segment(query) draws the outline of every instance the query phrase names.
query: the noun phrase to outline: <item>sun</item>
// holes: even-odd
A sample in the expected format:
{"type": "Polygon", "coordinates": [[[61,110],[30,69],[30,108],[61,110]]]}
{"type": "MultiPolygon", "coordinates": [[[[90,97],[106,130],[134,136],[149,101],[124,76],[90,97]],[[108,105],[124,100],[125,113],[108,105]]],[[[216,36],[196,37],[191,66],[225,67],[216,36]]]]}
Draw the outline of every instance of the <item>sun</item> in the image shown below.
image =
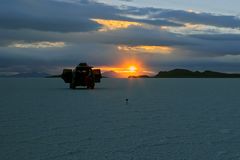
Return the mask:
{"type": "Polygon", "coordinates": [[[129,72],[136,72],[137,68],[135,66],[131,66],[127,69],[129,69],[129,72]]]}

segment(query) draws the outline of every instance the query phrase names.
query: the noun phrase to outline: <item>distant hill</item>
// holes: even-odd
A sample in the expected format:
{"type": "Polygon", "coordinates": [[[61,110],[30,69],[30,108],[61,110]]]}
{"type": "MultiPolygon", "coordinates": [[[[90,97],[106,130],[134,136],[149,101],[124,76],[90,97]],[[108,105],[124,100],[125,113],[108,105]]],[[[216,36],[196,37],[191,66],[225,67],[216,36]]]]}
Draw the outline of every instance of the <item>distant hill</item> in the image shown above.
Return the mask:
{"type": "Polygon", "coordinates": [[[49,74],[42,72],[27,72],[25,73],[20,73],[13,75],[8,75],[0,76],[3,78],[38,78],[51,76],[49,74]]]}
{"type": "Polygon", "coordinates": [[[240,78],[240,74],[235,73],[229,74],[231,73],[225,73],[210,71],[202,71],[204,72],[194,71],[194,72],[189,70],[183,69],[173,69],[175,70],[165,71],[161,71],[153,78],[240,78]]]}

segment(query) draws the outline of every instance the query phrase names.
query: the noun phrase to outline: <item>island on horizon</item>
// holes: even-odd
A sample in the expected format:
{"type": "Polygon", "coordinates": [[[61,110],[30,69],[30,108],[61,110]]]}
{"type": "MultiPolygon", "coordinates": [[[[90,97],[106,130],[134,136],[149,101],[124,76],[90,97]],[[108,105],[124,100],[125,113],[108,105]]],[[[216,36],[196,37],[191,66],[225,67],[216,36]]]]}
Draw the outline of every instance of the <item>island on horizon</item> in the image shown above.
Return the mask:
{"type": "Polygon", "coordinates": [[[198,71],[193,71],[185,69],[172,69],[174,70],[166,71],[160,71],[157,75],[153,76],[142,75],[134,76],[130,76],[127,78],[240,78],[240,73],[226,73],[213,71],[209,71],[207,70],[202,72],[198,71]]]}

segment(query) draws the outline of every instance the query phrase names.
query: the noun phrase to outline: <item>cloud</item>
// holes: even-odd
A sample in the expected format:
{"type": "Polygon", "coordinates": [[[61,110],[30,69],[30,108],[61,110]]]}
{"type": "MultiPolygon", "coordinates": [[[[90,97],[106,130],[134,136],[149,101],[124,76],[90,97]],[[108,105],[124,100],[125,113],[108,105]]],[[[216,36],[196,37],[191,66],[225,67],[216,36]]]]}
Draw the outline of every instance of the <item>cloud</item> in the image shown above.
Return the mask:
{"type": "Polygon", "coordinates": [[[133,0],[121,0],[119,1],[129,2],[133,2],[133,0]]]}
{"type": "Polygon", "coordinates": [[[90,41],[94,41],[99,43],[112,44],[120,44],[136,46],[138,45],[161,46],[167,46],[182,45],[191,44],[195,43],[193,42],[187,37],[181,35],[170,33],[157,29],[149,28],[151,29],[139,27],[130,27],[130,28],[122,30],[112,31],[108,32],[94,33],[90,35],[84,35],[86,36],[85,40],[90,41]]]}
{"type": "Polygon", "coordinates": [[[160,28],[169,32],[180,34],[190,35],[203,34],[209,34],[213,35],[220,34],[240,34],[240,30],[237,28],[235,28],[219,27],[213,26],[200,24],[196,24],[186,23],[182,26],[177,27],[167,26],[161,26],[160,28]]]}
{"type": "Polygon", "coordinates": [[[170,11],[168,12],[164,12],[159,14],[159,16],[170,19],[174,21],[178,21],[187,23],[200,24],[210,25],[220,27],[238,28],[240,25],[240,21],[237,17],[233,16],[220,15],[216,15],[208,13],[198,13],[182,11],[170,11]]]}
{"type": "Polygon", "coordinates": [[[48,72],[54,70],[55,74],[61,72],[64,67],[68,68],[72,68],[81,62],[87,62],[95,66],[111,65],[120,61],[125,57],[121,54],[117,53],[117,49],[113,45],[95,44],[93,48],[93,44],[73,44],[71,45],[66,45],[66,47],[56,47],[40,49],[38,48],[18,48],[0,47],[0,71],[17,72],[44,71],[48,72]]]}
{"type": "Polygon", "coordinates": [[[43,31],[66,32],[84,32],[98,30],[102,25],[90,19],[100,19],[126,21],[133,21],[137,23],[144,23],[157,26],[182,26],[187,23],[192,24],[199,24],[211,26],[230,28],[239,28],[240,24],[240,20],[237,16],[221,15],[216,15],[208,13],[200,13],[189,11],[175,10],[156,8],[141,8],[131,7],[119,8],[88,0],[46,0],[38,1],[20,0],[10,1],[4,0],[0,7],[0,19],[1,21],[0,28],[9,29],[31,29],[43,31]]]}
{"type": "Polygon", "coordinates": [[[55,17],[51,18],[33,17],[24,16],[23,14],[22,18],[20,15],[14,16],[10,15],[6,17],[4,17],[0,16],[0,22],[1,20],[0,28],[7,29],[30,29],[43,31],[64,32],[84,32],[94,30],[96,30],[101,26],[87,19],[83,18],[75,18],[77,19],[65,18],[55,17]]]}
{"type": "Polygon", "coordinates": [[[239,57],[234,61],[230,60],[240,55],[240,42],[239,19],[234,16],[217,15],[206,13],[173,10],[169,9],[125,7],[119,8],[92,1],[84,0],[44,0],[40,1],[20,0],[10,1],[4,0],[0,6],[0,71],[27,71],[32,70],[43,71],[60,71],[63,66],[72,67],[81,61],[85,61],[95,65],[113,65],[125,59],[135,58],[155,68],[163,66],[174,67],[178,66],[194,67],[203,65],[209,67],[215,67],[223,63],[226,69],[233,69],[237,62],[239,63],[239,57]]]}
{"type": "Polygon", "coordinates": [[[99,29],[100,25],[94,22],[89,19],[90,17],[94,17],[100,13],[104,18],[107,14],[104,10],[108,11],[112,13],[116,12],[114,8],[99,4],[91,3],[85,3],[88,1],[79,1],[78,5],[70,3],[61,2],[57,2],[49,0],[34,1],[24,0],[17,0],[15,1],[7,1],[1,2],[0,9],[0,28],[7,29],[30,29],[43,31],[64,32],[84,32],[99,29]]]}
{"type": "Polygon", "coordinates": [[[224,33],[226,34],[195,34],[190,36],[192,37],[205,40],[218,41],[240,41],[240,34],[228,34],[224,33]]]}
{"type": "Polygon", "coordinates": [[[192,12],[181,10],[160,9],[156,8],[138,8],[140,9],[136,9],[128,10],[127,9],[126,14],[134,16],[135,15],[144,15],[148,17],[150,19],[165,19],[171,22],[180,23],[202,24],[220,27],[239,28],[240,26],[240,20],[238,16],[230,15],[222,15],[210,13],[196,12],[192,12]]]}
{"type": "Polygon", "coordinates": [[[8,47],[13,48],[47,48],[64,47],[66,46],[64,42],[50,42],[44,41],[42,42],[36,42],[30,43],[22,42],[18,42],[8,45],[8,47]]]}
{"type": "Polygon", "coordinates": [[[118,50],[131,54],[145,53],[154,54],[168,54],[172,53],[172,52],[174,49],[168,46],[134,46],[120,45],[119,47],[118,45],[118,50]]]}
{"type": "Polygon", "coordinates": [[[103,32],[114,30],[124,29],[128,28],[132,26],[142,26],[142,24],[137,22],[127,21],[113,20],[97,19],[90,19],[93,21],[97,22],[97,23],[102,25],[102,28],[98,30],[101,31],[105,31],[103,32]]]}
{"type": "MultiPolygon", "coordinates": [[[[7,29],[30,29],[42,31],[61,32],[84,32],[98,30],[102,25],[90,19],[107,19],[123,21],[134,21],[134,18],[130,17],[124,16],[126,10],[91,1],[85,0],[44,0],[38,1],[20,0],[10,1],[4,0],[0,6],[0,28],[7,29]]],[[[147,20],[140,19],[135,23],[140,22],[155,25],[160,25],[175,26],[179,24],[172,22],[170,22],[167,20],[147,20]]],[[[133,8],[129,8],[130,11],[133,8]]]]}

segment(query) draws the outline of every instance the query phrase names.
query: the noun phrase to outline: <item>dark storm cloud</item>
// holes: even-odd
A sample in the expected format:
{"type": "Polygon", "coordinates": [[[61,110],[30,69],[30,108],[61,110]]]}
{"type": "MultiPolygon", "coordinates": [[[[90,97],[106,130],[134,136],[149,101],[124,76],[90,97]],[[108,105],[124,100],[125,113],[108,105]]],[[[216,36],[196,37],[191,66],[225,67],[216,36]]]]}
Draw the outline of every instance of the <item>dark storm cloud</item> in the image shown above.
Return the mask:
{"type": "Polygon", "coordinates": [[[106,6],[98,3],[87,3],[87,1],[81,1],[77,4],[67,3],[63,2],[59,2],[48,0],[35,1],[25,0],[17,0],[13,1],[5,1],[1,2],[0,9],[0,28],[9,29],[30,29],[46,31],[65,32],[76,32],[96,30],[101,26],[89,19],[92,17],[97,17],[100,15],[104,18],[108,17],[109,18],[117,12],[116,8],[106,6]]]}
{"type": "Polygon", "coordinates": [[[63,32],[84,32],[93,30],[97,30],[101,26],[94,22],[87,19],[81,18],[83,19],[77,18],[79,19],[66,18],[54,17],[50,18],[34,17],[20,16],[21,15],[13,16],[12,15],[8,16],[0,17],[0,21],[1,21],[0,27],[4,29],[31,29],[44,31],[63,32]]]}

